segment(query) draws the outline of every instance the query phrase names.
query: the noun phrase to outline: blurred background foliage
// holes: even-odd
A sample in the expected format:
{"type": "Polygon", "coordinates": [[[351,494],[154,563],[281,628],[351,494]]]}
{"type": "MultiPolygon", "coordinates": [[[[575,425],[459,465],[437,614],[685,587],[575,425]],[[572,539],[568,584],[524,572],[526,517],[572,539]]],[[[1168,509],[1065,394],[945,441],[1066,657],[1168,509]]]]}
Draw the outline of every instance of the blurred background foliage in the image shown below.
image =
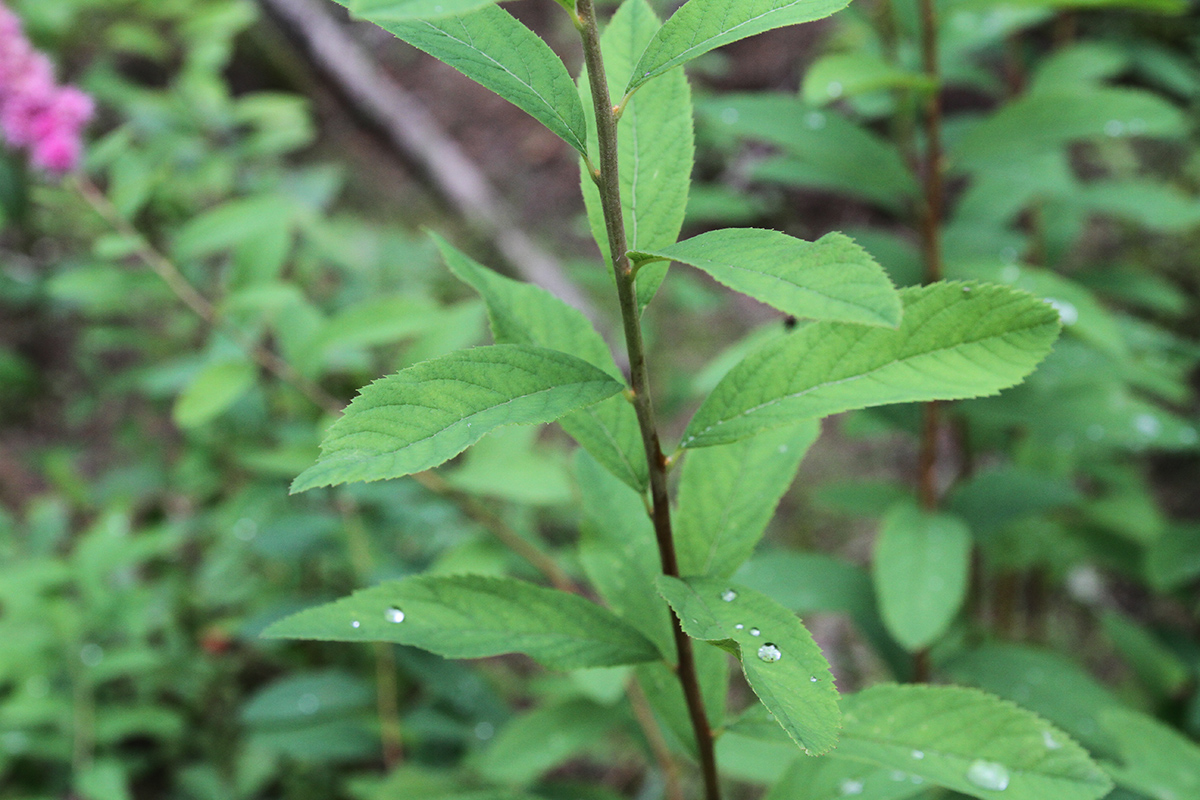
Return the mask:
{"type": "MultiPolygon", "coordinates": [[[[486,339],[483,307],[444,270],[420,226],[431,225],[499,268],[496,247],[453,214],[437,189],[311,61],[291,30],[251,0],[26,0],[14,3],[34,41],[99,102],[84,178],[48,184],[7,156],[0,165],[0,798],[435,798],[474,786],[526,789],[543,798],[662,797],[662,783],[624,693],[627,670],[545,674],[518,657],[457,664],[412,649],[260,641],[256,634],[277,617],[379,580],[427,570],[539,576],[517,551],[542,555],[576,578],[577,490],[566,437],[519,430],[493,436],[422,484],[410,479],[287,497],[287,482],[313,461],[320,430],[360,385],[408,364],[486,339]]],[[[1199,736],[1200,578],[1200,235],[1200,18],[1181,3],[946,0],[940,4],[950,208],[944,231],[948,275],[1011,283],[1054,300],[1068,329],[1056,352],[1026,384],[997,398],[955,405],[940,479],[979,547],[968,610],[933,647],[934,674],[1021,702],[1116,761],[1157,740],[1170,760],[1129,762],[1115,797],[1185,800],[1200,767],[1174,768],[1199,752],[1169,730],[1199,736]]],[[[732,224],[772,227],[812,239],[835,228],[857,237],[902,285],[919,283],[915,114],[930,88],[920,66],[915,3],[861,0],[832,20],[764,35],[705,57],[694,68],[699,158],[687,230],[732,224]]],[[[911,662],[881,621],[867,565],[881,515],[914,484],[919,411],[901,406],[831,420],[772,525],[768,549],[739,576],[805,614],[845,690],[911,675],[911,662]]],[[[378,31],[353,32],[430,110],[610,321],[607,281],[588,237],[572,154],[514,110],[378,31]]],[[[750,345],[785,330],[773,313],[680,271],[648,313],[661,415],[669,432],[750,345]]],[[[791,760],[749,737],[727,736],[721,756],[744,797],[757,797],[791,760]]],[[[568,20],[552,4],[527,1],[509,7],[577,66],[568,20]]]]}

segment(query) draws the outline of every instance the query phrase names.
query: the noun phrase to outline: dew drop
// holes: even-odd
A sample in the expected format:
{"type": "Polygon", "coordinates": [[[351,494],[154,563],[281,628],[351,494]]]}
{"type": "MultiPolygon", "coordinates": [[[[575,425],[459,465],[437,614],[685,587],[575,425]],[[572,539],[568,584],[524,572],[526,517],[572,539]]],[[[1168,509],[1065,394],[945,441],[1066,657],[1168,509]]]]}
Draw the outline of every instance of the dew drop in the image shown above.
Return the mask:
{"type": "Polygon", "coordinates": [[[387,610],[385,617],[386,616],[387,621],[394,623],[402,623],[405,619],[405,615],[403,611],[397,607],[392,607],[387,610]]]}
{"type": "Polygon", "coordinates": [[[351,623],[352,628],[356,629],[360,627],[361,623],[357,620],[353,620],[351,623]]]}
{"type": "Polygon", "coordinates": [[[814,111],[806,115],[805,120],[807,126],[811,129],[816,130],[824,128],[826,124],[826,119],[824,114],[814,111]]]}
{"type": "Polygon", "coordinates": [[[730,125],[736,124],[740,118],[740,112],[737,108],[731,107],[727,107],[721,111],[721,119],[725,124],[730,125]]]}
{"type": "Polygon", "coordinates": [[[774,643],[767,643],[758,648],[757,655],[762,661],[770,663],[777,662],[782,658],[782,654],[779,648],[774,643]]]}
{"type": "Polygon", "coordinates": [[[1057,299],[1049,298],[1045,301],[1058,312],[1063,325],[1068,326],[1075,324],[1078,320],[1079,315],[1077,309],[1072,303],[1057,299]]]}
{"type": "Polygon", "coordinates": [[[750,635],[757,637],[761,635],[760,629],[756,628],[751,628],[749,631],[750,635]]]}
{"type": "Polygon", "coordinates": [[[788,452],[788,446],[786,445],[780,445],[778,449],[779,454],[784,454],[788,452]]]}
{"type": "Polygon", "coordinates": [[[1155,437],[1161,430],[1161,423],[1156,416],[1146,413],[1137,415],[1135,419],[1134,424],[1138,432],[1148,437],[1155,437]]]}
{"type": "Polygon", "coordinates": [[[744,624],[740,623],[734,625],[735,629],[736,630],[740,630],[744,629],[744,624]]]}
{"type": "Polygon", "coordinates": [[[815,676],[811,676],[810,678],[810,682],[814,683],[818,682],[818,678],[815,676]]]}
{"type": "Polygon", "coordinates": [[[315,714],[320,708],[320,701],[316,694],[310,693],[305,693],[298,698],[297,703],[297,708],[301,714],[308,715],[315,714]]]}
{"type": "Polygon", "coordinates": [[[1053,736],[1050,731],[1043,731],[1042,738],[1043,736],[1043,741],[1047,749],[1052,750],[1056,750],[1062,748],[1062,743],[1056,740],[1053,736]]]}
{"type": "Polygon", "coordinates": [[[0,738],[0,745],[8,754],[19,755],[28,749],[29,741],[28,737],[23,731],[6,731],[0,738]]]}
{"type": "Polygon", "coordinates": [[[843,92],[843,87],[841,83],[836,81],[832,81],[827,85],[826,89],[828,96],[832,98],[836,98],[841,96],[843,92]]]}
{"type": "Polygon", "coordinates": [[[486,741],[493,737],[495,730],[493,725],[488,722],[484,721],[478,723],[474,729],[474,733],[477,738],[482,741],[486,741]]]}
{"type": "Polygon", "coordinates": [[[971,287],[969,286],[963,286],[962,289],[963,294],[969,294],[971,291],[971,287]]]}
{"type": "Polygon", "coordinates": [[[94,667],[100,664],[104,657],[104,651],[100,646],[93,643],[90,643],[83,646],[80,651],[80,660],[85,666],[94,667]]]}
{"type": "Polygon", "coordinates": [[[998,763],[979,759],[971,763],[966,774],[966,780],[978,788],[996,791],[1004,791],[1009,786],[1010,774],[1006,767],[998,763]]]}
{"type": "Polygon", "coordinates": [[[844,796],[858,795],[863,793],[864,787],[864,783],[860,780],[847,779],[841,782],[839,789],[841,795],[844,796]]]}
{"type": "Polygon", "coordinates": [[[905,781],[907,777],[906,773],[897,770],[893,770],[890,774],[890,779],[895,782],[901,782],[905,781]]]}
{"type": "Polygon", "coordinates": [[[732,589],[725,589],[721,594],[721,599],[725,602],[732,602],[737,599],[737,592],[732,589]]]}
{"type": "Polygon", "coordinates": [[[1104,124],[1104,133],[1110,137],[1119,137],[1125,130],[1125,126],[1120,120],[1110,120],[1104,124]]]}
{"type": "Polygon", "coordinates": [[[911,756],[913,759],[918,760],[924,759],[925,755],[923,751],[917,750],[912,750],[911,756]]]}
{"type": "Polygon", "coordinates": [[[236,521],[232,527],[232,531],[235,537],[240,540],[246,542],[252,541],[257,535],[258,531],[258,525],[255,520],[248,518],[241,518],[236,521]]]}

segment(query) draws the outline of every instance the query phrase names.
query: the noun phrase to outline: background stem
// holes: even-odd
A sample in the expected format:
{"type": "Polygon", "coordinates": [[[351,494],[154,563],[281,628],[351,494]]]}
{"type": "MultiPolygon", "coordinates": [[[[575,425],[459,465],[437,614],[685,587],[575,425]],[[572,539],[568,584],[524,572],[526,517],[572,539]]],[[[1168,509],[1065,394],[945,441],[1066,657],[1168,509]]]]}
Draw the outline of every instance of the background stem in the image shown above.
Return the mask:
{"type": "MultiPolygon", "coordinates": [[[[638,420],[649,469],[651,511],[663,574],[679,578],[679,570],[672,533],[666,465],[654,417],[633,269],[627,255],[627,244],[620,193],[617,124],[605,72],[595,11],[592,0],[577,0],[576,9],[582,23],[581,34],[588,77],[596,115],[599,175],[597,181],[603,208],[608,241],[616,282],[629,361],[633,403],[638,420]]],[[[697,674],[691,639],[686,635],[673,611],[674,635],[678,656],[678,676],[682,686],[696,740],[707,800],[719,800],[720,794],[713,737],[707,718],[697,674]]]]}

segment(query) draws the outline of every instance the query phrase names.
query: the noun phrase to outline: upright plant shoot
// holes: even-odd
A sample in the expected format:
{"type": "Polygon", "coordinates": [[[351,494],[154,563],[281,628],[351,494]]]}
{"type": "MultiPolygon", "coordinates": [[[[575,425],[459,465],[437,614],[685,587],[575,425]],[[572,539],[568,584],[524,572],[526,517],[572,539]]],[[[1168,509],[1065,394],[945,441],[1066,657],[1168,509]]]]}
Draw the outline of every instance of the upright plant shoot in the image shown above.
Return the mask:
{"type": "Polygon", "coordinates": [[[898,292],[872,256],[841,233],[808,242],[767,230],[727,228],[679,242],[693,159],[691,98],[682,65],[705,52],[756,33],[827,16],[846,4],[840,0],[689,0],[663,24],[645,0],[626,0],[602,30],[592,0],[558,0],[580,34],[586,67],[577,84],[545,43],[495,3],[472,0],[346,0],[347,7],[515,103],[579,152],[588,217],[615,286],[629,370],[625,374],[585,317],[542,289],[499,276],[438,239],[447,266],[487,304],[494,343],[422,362],[365,387],[325,436],[319,461],[297,478],[292,491],[398,477],[436,468],[499,427],[557,422],[577,441],[584,524],[579,563],[602,603],[509,577],[425,575],[379,585],[277,622],[267,633],[281,637],[403,643],[456,659],[522,652],[553,670],[631,665],[658,718],[697,762],[698,796],[717,800],[723,791],[713,742],[733,725],[724,718],[730,653],[773,722],[751,728],[796,744],[799,764],[783,780],[808,781],[804,758],[832,770],[894,770],[898,751],[931,753],[904,766],[922,780],[985,798],[1000,790],[1031,800],[1048,787],[1078,800],[1101,797],[1111,785],[1082,750],[1056,729],[1053,758],[1032,747],[1050,728],[1031,714],[977,692],[949,687],[881,687],[851,697],[854,715],[844,717],[826,659],[796,615],[762,592],[729,579],[753,551],[825,415],[890,403],[960,399],[993,394],[1022,381],[1049,351],[1060,329],[1056,311],[1023,291],[980,283],[938,283],[898,292]],[[657,424],[641,319],[673,262],[704,271],[722,284],[810,323],[752,351],[704,399],[676,447],[664,449],[657,424]],[[889,729],[886,719],[952,716],[955,731],[1001,719],[1006,736],[955,737],[943,724],[889,729]],[[680,463],[679,497],[670,496],[667,472],[680,463]]]}

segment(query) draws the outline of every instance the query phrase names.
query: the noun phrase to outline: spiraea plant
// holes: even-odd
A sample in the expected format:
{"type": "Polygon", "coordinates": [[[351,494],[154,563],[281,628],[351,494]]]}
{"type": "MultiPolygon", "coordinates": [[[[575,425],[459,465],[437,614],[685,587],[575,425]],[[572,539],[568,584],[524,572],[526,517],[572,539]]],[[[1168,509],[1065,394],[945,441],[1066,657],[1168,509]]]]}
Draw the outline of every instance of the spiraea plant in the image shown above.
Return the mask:
{"type": "MultiPolygon", "coordinates": [[[[860,408],[986,397],[1018,384],[1050,353],[1060,330],[1060,312],[1032,293],[986,281],[933,281],[899,290],[867,250],[840,232],[807,242],[770,229],[723,229],[680,241],[694,158],[692,99],[683,65],[711,50],[769,30],[826,17],[846,5],[842,0],[688,0],[663,23],[646,0],[627,0],[604,22],[590,0],[556,0],[581,37],[584,67],[577,81],[545,42],[497,4],[479,0],[355,0],[349,10],[446,63],[528,112],[578,152],[589,221],[613,284],[625,348],[617,357],[583,314],[536,286],[505,278],[437,239],[448,268],[483,298],[495,342],[420,362],[366,386],[326,433],[319,460],[295,480],[293,492],[408,476],[433,470],[501,428],[556,423],[580,445],[573,465],[581,493],[578,545],[570,557],[533,559],[552,587],[518,577],[438,572],[380,584],[276,622],[266,635],[285,638],[400,643],[458,660],[521,653],[549,669],[616,676],[645,735],[647,769],[661,771],[665,796],[717,799],[742,772],[725,764],[763,763],[772,799],[939,796],[946,791],[982,798],[1089,800],[1110,793],[1111,778],[1071,736],[1028,710],[973,688],[888,684],[840,695],[822,652],[798,616],[744,570],[824,417],[860,408]],[[702,399],[677,442],[663,442],[641,320],[673,264],[690,268],[802,322],[749,348],[702,399]],[[730,688],[734,662],[757,700],[730,688]]],[[[503,745],[553,759],[629,720],[571,699],[533,711],[503,745]]],[[[964,533],[914,511],[906,557],[918,573],[929,559],[961,556],[964,533]]],[[[504,751],[497,740],[488,782],[468,777],[438,789],[444,797],[537,797],[501,793],[504,751]]],[[[873,607],[863,607],[864,628],[900,661],[873,607]]],[[[944,613],[916,603],[910,628],[944,613]]],[[[935,593],[930,600],[956,612],[958,599],[935,593]]],[[[851,595],[861,575],[850,569],[843,577],[851,595]]]]}

